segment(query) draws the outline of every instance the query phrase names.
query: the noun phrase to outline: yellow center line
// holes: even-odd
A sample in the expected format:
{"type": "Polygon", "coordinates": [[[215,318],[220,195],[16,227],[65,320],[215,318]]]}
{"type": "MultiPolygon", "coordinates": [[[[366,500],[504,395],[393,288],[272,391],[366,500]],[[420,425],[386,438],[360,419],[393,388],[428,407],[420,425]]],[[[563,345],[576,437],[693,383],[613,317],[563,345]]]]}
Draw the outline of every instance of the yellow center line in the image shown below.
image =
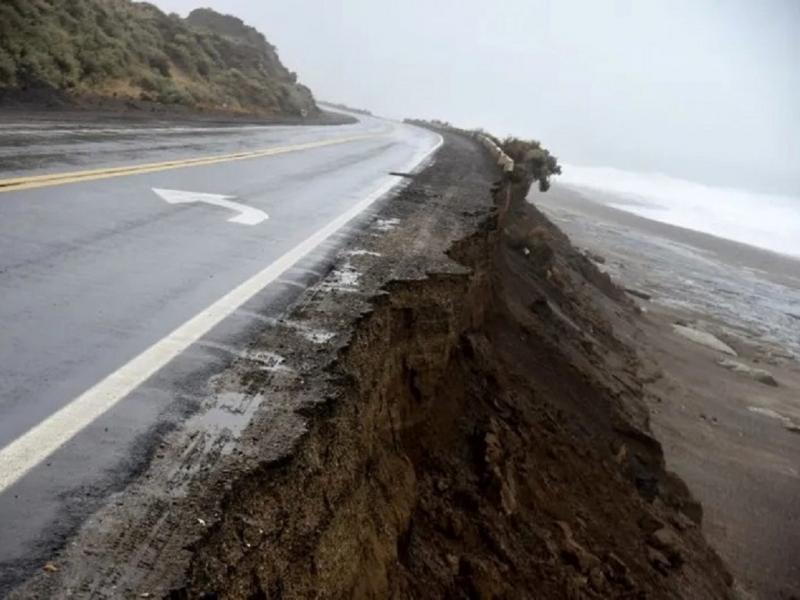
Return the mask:
{"type": "Polygon", "coordinates": [[[16,178],[0,179],[0,193],[89,181],[108,178],[149,173],[181,168],[203,166],[232,161],[258,158],[329,146],[378,137],[385,134],[377,133],[331,139],[288,146],[271,147],[252,151],[168,161],[163,162],[88,170],[58,173],[16,178]]]}

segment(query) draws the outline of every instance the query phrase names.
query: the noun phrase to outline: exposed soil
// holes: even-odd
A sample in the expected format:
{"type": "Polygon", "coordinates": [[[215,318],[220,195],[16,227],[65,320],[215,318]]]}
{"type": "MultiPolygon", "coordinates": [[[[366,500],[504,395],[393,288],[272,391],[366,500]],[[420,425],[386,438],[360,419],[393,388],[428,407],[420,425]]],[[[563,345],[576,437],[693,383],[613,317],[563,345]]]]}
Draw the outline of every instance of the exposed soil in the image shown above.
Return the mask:
{"type": "Polygon", "coordinates": [[[699,530],[703,511],[680,480],[666,472],[660,444],[650,433],[638,358],[615,332],[634,316],[637,307],[525,199],[528,183],[488,185],[499,174],[475,141],[449,133],[434,165],[412,179],[408,187],[382,206],[373,224],[352,238],[327,278],[301,296],[281,322],[262,331],[252,349],[275,354],[270,369],[252,360],[237,361],[215,384],[264,401],[231,456],[207,455],[192,477],[175,478],[188,454],[179,431],[132,492],[87,524],[76,543],[55,560],[56,572],[44,573],[19,593],[39,596],[212,598],[385,597],[519,598],[728,598],[732,579],[699,530]],[[170,493],[180,483],[189,493],[170,493]]]}

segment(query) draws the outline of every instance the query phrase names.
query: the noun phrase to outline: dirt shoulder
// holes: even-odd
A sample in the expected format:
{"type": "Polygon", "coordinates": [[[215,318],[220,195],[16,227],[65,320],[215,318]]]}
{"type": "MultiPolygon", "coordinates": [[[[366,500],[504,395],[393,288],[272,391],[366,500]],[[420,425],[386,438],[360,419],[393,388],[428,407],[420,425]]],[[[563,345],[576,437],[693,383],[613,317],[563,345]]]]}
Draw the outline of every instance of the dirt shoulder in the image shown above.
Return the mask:
{"type": "Polygon", "coordinates": [[[703,512],[680,481],[666,472],[660,445],[650,433],[638,358],[614,331],[636,311],[634,305],[540,213],[525,202],[527,183],[491,185],[500,174],[479,145],[469,138],[447,134],[434,165],[409,180],[407,187],[382,203],[343,244],[321,280],[300,295],[279,321],[268,324],[253,338],[251,351],[214,380],[215,399],[197,415],[201,419],[168,436],[151,465],[116,501],[90,520],[53,565],[16,593],[19,598],[33,596],[215,598],[317,597],[626,598],[725,598],[732,579],[697,527],[703,512]],[[227,406],[250,420],[240,437],[208,426],[202,417],[227,406]]]}

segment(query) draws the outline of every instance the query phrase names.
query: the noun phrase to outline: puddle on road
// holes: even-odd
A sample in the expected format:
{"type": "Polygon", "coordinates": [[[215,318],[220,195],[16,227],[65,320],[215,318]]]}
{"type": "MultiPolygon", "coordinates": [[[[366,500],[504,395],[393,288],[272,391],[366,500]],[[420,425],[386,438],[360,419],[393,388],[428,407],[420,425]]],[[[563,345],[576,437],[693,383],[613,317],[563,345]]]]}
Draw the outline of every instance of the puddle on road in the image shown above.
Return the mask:
{"type": "Polygon", "coordinates": [[[244,354],[243,358],[260,363],[262,366],[262,370],[272,372],[282,371],[293,372],[293,369],[284,365],[285,359],[284,357],[273,352],[262,350],[251,350],[244,354]]]}
{"type": "Polygon", "coordinates": [[[400,220],[395,218],[390,219],[377,219],[375,223],[374,228],[380,231],[385,232],[390,231],[395,228],[400,224],[400,220]]]}
{"type": "Polygon", "coordinates": [[[334,338],[336,333],[324,331],[320,330],[302,329],[297,332],[308,340],[315,344],[324,344],[334,338]]]}
{"type": "Polygon", "coordinates": [[[202,340],[196,343],[202,347],[221,351],[240,359],[261,363],[264,371],[292,371],[292,369],[283,365],[285,358],[273,352],[262,350],[241,350],[232,346],[207,340],[202,340]]]}
{"type": "Polygon", "coordinates": [[[217,395],[215,404],[206,410],[191,417],[187,423],[187,430],[191,432],[200,432],[204,434],[226,434],[232,438],[239,437],[251,420],[256,411],[265,398],[261,395],[248,395],[237,392],[222,392],[217,395]]]}
{"type": "Polygon", "coordinates": [[[320,284],[320,288],[325,291],[329,291],[333,290],[340,291],[357,291],[361,273],[352,266],[348,260],[339,268],[333,270],[325,280],[320,284]]]}
{"type": "Polygon", "coordinates": [[[335,333],[319,329],[314,329],[296,321],[287,320],[280,323],[283,327],[291,330],[307,340],[315,344],[322,344],[326,343],[335,337],[335,333]]]}
{"type": "Polygon", "coordinates": [[[230,455],[235,448],[239,439],[265,399],[262,395],[249,395],[238,392],[221,392],[215,396],[212,404],[189,418],[186,422],[184,431],[188,442],[182,450],[180,459],[174,462],[168,475],[170,495],[177,497],[186,496],[198,473],[210,469],[223,457],[230,455]]]}

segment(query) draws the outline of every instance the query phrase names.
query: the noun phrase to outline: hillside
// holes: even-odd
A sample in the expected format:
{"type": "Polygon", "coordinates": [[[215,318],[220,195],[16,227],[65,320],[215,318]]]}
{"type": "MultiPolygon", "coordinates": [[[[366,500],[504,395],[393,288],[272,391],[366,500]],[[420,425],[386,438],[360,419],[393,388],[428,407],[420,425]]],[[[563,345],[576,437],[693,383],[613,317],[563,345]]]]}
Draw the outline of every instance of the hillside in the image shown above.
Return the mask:
{"type": "Polygon", "coordinates": [[[310,90],[297,82],[297,76],[282,65],[275,48],[260,33],[237,18],[218,14],[208,9],[195,10],[185,20],[177,15],[166,15],[153,5],[122,0],[3,0],[0,4],[0,90],[13,93],[45,89],[58,91],[73,99],[95,96],[195,108],[264,115],[308,116],[319,112],[310,90]]]}

